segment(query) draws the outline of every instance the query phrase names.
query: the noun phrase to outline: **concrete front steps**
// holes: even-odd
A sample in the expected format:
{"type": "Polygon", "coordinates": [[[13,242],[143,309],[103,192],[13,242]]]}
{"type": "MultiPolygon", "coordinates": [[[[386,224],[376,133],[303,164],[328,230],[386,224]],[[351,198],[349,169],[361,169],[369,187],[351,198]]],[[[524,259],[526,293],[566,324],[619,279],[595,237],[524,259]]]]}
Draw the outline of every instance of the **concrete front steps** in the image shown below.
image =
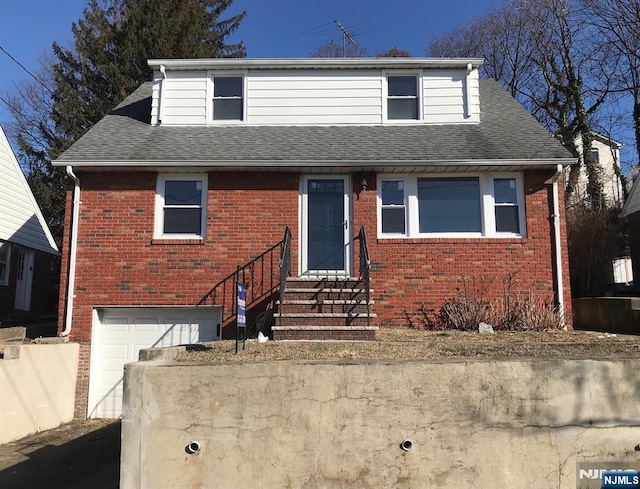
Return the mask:
{"type": "Polygon", "coordinates": [[[289,278],[286,284],[283,304],[278,301],[278,312],[274,314],[275,324],[272,328],[274,340],[374,340],[377,327],[373,326],[376,316],[372,311],[374,302],[369,299],[369,312],[367,312],[366,296],[362,281],[351,278],[289,278]]]}

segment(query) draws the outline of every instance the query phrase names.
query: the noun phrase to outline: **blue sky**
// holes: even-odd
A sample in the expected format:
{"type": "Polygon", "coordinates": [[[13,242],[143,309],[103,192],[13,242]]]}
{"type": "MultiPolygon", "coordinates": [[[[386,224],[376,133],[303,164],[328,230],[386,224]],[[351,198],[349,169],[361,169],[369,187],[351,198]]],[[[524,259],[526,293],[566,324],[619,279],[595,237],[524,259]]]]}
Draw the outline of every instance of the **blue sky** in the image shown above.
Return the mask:
{"type": "MultiPolygon", "coordinates": [[[[382,2],[378,0],[326,0],[317,2],[305,0],[236,0],[227,12],[231,15],[245,10],[248,14],[232,41],[244,41],[249,56],[254,58],[283,57],[306,57],[321,44],[331,41],[342,42],[342,35],[332,21],[338,19],[373,55],[395,46],[410,51],[413,56],[424,56],[424,49],[433,34],[445,32],[500,4],[501,0],[399,0],[395,2],[382,2]]],[[[87,0],[7,0],[2,5],[3,27],[0,31],[0,45],[31,71],[37,71],[39,53],[49,49],[53,41],[66,46],[72,41],[71,24],[80,18],[87,0]]],[[[0,51],[0,93],[10,88],[13,83],[19,83],[30,76],[0,51]]],[[[7,114],[0,110],[0,123],[6,122],[7,114]]]]}
{"type": "MultiPolygon", "coordinates": [[[[398,0],[394,2],[375,0],[236,0],[227,12],[231,15],[246,10],[247,16],[231,41],[243,41],[247,49],[248,56],[253,58],[306,57],[320,45],[332,40],[342,42],[341,32],[331,21],[338,20],[372,54],[383,52],[394,46],[410,51],[413,56],[425,56],[425,47],[433,35],[445,33],[477,16],[500,6],[503,0],[398,0]]],[[[71,25],[81,17],[88,0],[4,0],[2,7],[3,26],[0,32],[0,45],[30,70],[37,71],[39,54],[49,49],[54,40],[63,45],[69,45],[72,39],[71,25]]],[[[13,84],[28,79],[29,75],[0,51],[0,93],[10,90],[13,84]]],[[[633,139],[625,136],[619,137],[625,144],[624,153],[633,145],[633,139]]],[[[0,125],[8,122],[8,115],[0,106],[0,125]]]]}

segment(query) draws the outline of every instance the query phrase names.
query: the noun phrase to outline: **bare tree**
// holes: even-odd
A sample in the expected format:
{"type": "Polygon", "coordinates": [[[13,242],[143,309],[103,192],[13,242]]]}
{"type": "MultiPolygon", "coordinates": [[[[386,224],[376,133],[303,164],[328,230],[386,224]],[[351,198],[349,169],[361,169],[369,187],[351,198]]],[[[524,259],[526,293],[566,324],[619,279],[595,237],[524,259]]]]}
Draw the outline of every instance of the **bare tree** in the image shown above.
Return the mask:
{"type": "Polygon", "coordinates": [[[638,161],[640,161],[640,0],[581,0],[591,23],[597,30],[603,47],[616,62],[610,67],[613,78],[613,84],[612,91],[616,91],[631,97],[633,106],[632,116],[638,161]]]}
{"type": "MultiPolygon", "coordinates": [[[[429,54],[440,56],[477,56],[485,58],[482,74],[496,79],[546,127],[558,136],[575,157],[580,157],[575,141],[579,136],[582,140],[582,159],[588,180],[587,189],[591,206],[599,209],[604,203],[600,169],[593,157],[591,150],[593,135],[591,120],[609,92],[609,78],[602,67],[607,58],[597,44],[593,29],[585,20],[585,14],[574,8],[576,0],[541,0],[534,2],[523,0],[513,0],[498,10],[490,13],[449,34],[433,40],[427,50],[429,54]]],[[[568,196],[573,193],[580,169],[571,172],[567,189],[568,196]]]]}

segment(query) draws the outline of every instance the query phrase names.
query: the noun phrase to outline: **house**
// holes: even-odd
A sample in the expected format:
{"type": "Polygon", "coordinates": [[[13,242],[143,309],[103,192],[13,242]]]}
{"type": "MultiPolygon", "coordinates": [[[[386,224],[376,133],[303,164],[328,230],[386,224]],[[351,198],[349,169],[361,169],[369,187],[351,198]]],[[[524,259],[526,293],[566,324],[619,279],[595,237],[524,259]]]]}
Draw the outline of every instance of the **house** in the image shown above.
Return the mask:
{"type": "Polygon", "coordinates": [[[5,325],[28,320],[34,317],[55,314],[55,298],[52,294],[50,275],[52,261],[59,254],[57,247],[2,128],[0,126],[0,206],[2,210],[0,214],[0,323],[5,325]]]}
{"type": "MultiPolygon", "coordinates": [[[[640,178],[636,177],[623,206],[620,217],[626,219],[628,225],[629,239],[629,247],[631,263],[631,273],[626,272],[624,277],[630,277],[634,282],[634,289],[637,290],[637,285],[634,279],[636,277],[640,277],[640,185],[640,178]]],[[[629,265],[625,263],[626,269],[629,265]]]]}
{"type": "MultiPolygon", "coordinates": [[[[621,206],[624,202],[623,182],[621,177],[620,156],[621,143],[610,138],[597,133],[593,133],[593,140],[591,149],[595,162],[600,166],[601,172],[601,179],[603,186],[603,194],[607,204],[613,206],[621,206]]],[[[587,200],[587,185],[588,181],[585,167],[582,164],[579,168],[579,172],[574,192],[571,197],[571,202],[583,202],[587,200]]],[[[582,142],[582,137],[575,138],[576,147],[582,160],[583,149],[582,142]]],[[[565,177],[565,184],[568,180],[568,167],[565,177]]]]}
{"type": "Polygon", "coordinates": [[[504,276],[511,275],[518,292],[557,302],[570,323],[571,315],[563,199],[557,195],[564,166],[575,163],[566,150],[493,80],[478,80],[479,59],[375,58],[366,59],[213,59],[149,60],[155,72],[154,81],[143,84],[61,156],[54,165],[65,166],[75,185],[68,193],[59,328],[81,344],[77,415],[108,417],[120,415],[122,364],[136,360],[140,347],[236,337],[236,280],[245,285],[246,325],[260,320],[274,304],[274,339],[318,338],[371,339],[376,328],[418,326],[422,311],[437,308],[463,288],[482,283],[487,298],[502,297],[504,276]]]}

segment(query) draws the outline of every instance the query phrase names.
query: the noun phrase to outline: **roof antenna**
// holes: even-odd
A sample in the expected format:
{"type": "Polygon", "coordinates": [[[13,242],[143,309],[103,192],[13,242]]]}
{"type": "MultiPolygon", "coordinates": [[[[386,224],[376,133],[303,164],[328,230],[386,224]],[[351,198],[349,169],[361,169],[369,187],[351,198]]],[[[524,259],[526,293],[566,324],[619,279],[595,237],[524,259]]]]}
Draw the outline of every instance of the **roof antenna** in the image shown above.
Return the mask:
{"type": "Polygon", "coordinates": [[[351,43],[355,45],[356,43],[355,39],[352,36],[341,24],[338,20],[334,20],[334,22],[339,28],[342,32],[343,36],[343,46],[342,57],[344,58],[346,53],[345,46],[347,38],[351,43]]]}

